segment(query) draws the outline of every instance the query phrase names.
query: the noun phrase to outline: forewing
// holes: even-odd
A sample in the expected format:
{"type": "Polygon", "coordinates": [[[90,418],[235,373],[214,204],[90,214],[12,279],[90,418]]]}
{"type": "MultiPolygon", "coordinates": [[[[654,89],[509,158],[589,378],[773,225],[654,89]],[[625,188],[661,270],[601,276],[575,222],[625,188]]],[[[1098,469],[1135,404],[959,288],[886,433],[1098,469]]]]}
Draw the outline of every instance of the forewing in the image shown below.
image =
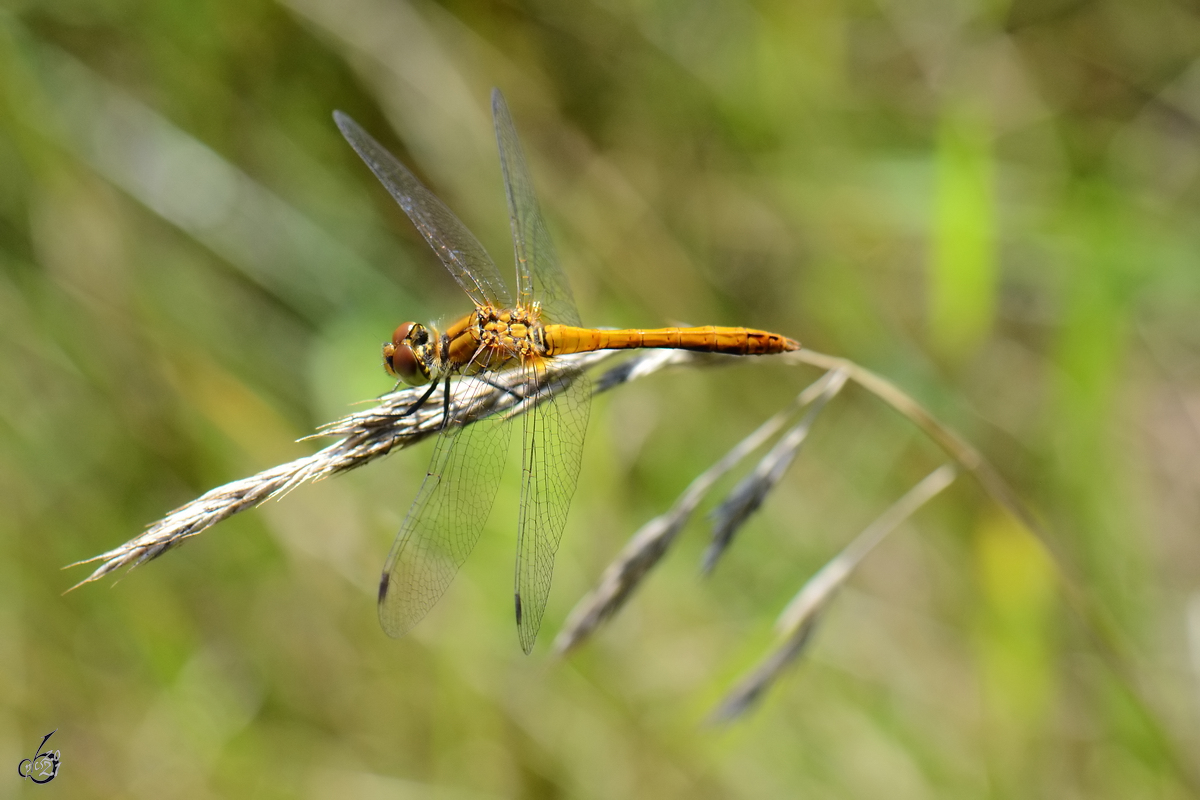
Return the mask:
{"type": "Polygon", "coordinates": [[[560,370],[554,375],[537,377],[530,368],[526,402],[535,404],[524,416],[523,474],[515,581],[515,598],[518,633],[522,648],[528,654],[534,646],[550,591],[555,557],[562,535],[572,498],[577,486],[591,398],[590,382],[579,370],[560,370]],[[555,384],[567,384],[559,390],[555,392],[555,384]]]}
{"type": "Polygon", "coordinates": [[[501,309],[512,306],[512,299],[494,263],[481,244],[462,222],[399,161],[350,117],[339,111],[334,111],[334,119],[341,133],[402,208],[459,284],[477,305],[492,304],[501,309]]]}
{"type": "Polygon", "coordinates": [[[556,323],[578,326],[580,321],[570,286],[560,266],[534,191],[532,182],[506,102],[498,89],[493,89],[492,107],[510,216],[516,263],[518,302],[527,307],[535,300],[540,302],[546,319],[556,323]]]}
{"type": "MultiPolygon", "coordinates": [[[[399,637],[413,627],[438,601],[477,542],[495,499],[512,428],[504,422],[504,414],[494,413],[470,424],[452,423],[439,434],[429,470],[401,528],[384,569],[379,592],[379,617],[383,628],[390,636],[399,637]]],[[[473,409],[476,399],[489,390],[485,383],[470,381],[472,389],[453,396],[455,409],[473,409]]]]}

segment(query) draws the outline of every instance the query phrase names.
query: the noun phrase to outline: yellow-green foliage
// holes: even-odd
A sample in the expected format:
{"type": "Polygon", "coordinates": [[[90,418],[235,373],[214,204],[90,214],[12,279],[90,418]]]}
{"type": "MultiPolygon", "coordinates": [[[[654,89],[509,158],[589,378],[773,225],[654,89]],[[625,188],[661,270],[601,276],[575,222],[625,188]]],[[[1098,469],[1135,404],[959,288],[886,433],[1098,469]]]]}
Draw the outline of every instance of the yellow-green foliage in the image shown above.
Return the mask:
{"type": "Polygon", "coordinates": [[[1200,699],[1200,600],[1200,372],[1200,11],[1184,2],[703,2],[497,3],[372,0],[14,0],[0,12],[0,756],[0,797],[19,796],[14,768],[55,727],[60,797],[1184,798],[1194,792],[1200,699]],[[487,110],[493,84],[505,90],[584,321],[596,325],[721,324],[773,329],[887,375],[988,455],[1048,525],[1056,552],[1105,628],[1084,627],[1054,560],[964,477],[871,555],[823,620],[808,656],[748,720],[724,731],[698,725],[718,697],[762,653],[773,617],[808,576],[944,457],[909,424],[862,391],[847,389],[822,415],[796,465],[708,580],[696,577],[706,531],[699,519],[621,616],[566,662],[547,656],[553,632],[633,531],[671,503],[688,482],[819,374],[757,361],[722,370],[661,373],[596,400],[582,472],[538,649],[523,657],[514,634],[511,588],[519,470],[513,459],[482,542],[441,604],[407,639],[388,640],[374,618],[377,573],[428,462],[428,444],[242,514],[113,584],[61,593],[87,573],[59,567],[116,546],[204,490],[314,450],[292,441],[390,387],[378,351],[399,321],[452,318],[467,300],[334,128],[331,111],[346,110],[412,166],[509,269],[508,223],[487,110]],[[1095,636],[1127,655],[1128,675],[1104,663],[1095,636]]]}

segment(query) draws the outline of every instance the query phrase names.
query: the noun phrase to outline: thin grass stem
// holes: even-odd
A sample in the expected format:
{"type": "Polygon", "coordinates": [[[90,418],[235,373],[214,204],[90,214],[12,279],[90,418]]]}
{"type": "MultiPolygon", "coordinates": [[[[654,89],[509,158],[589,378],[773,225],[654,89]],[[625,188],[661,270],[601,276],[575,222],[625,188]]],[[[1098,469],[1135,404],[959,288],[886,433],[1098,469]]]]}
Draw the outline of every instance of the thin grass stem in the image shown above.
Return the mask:
{"type": "Polygon", "coordinates": [[[735,719],[754,705],[782,674],[806,649],[822,613],[834,596],[862,561],[881,541],[927,502],[950,485],[958,472],[952,465],[943,465],[931,473],[897,501],[806,582],[780,615],[775,626],[781,641],[772,652],[724,698],[710,718],[713,722],[725,722],[735,719]]]}

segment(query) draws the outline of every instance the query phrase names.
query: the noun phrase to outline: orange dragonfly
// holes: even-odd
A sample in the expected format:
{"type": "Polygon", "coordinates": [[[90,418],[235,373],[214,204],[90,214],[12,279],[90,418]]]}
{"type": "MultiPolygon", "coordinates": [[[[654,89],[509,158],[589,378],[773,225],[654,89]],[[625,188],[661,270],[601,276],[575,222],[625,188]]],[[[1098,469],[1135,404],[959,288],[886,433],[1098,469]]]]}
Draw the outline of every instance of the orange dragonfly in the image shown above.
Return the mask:
{"type": "Polygon", "coordinates": [[[527,654],[532,650],[548,599],[554,562],[579,474],[592,390],[585,374],[556,356],[604,349],[669,348],[748,355],[772,354],[799,349],[799,343],[778,334],[746,328],[714,327],[614,330],[583,328],[565,275],[558,264],[506,103],[498,90],[492,92],[492,106],[516,258],[516,301],[509,292],[497,268],[475,236],[411,172],[346,114],[334,112],[341,133],[414,223],[476,308],[443,331],[411,321],[400,324],[383,350],[386,371],[409,385],[430,387],[406,413],[413,413],[442,385],[445,409],[430,467],[392,547],[380,581],[378,602],[381,625],[390,636],[399,637],[413,627],[438,601],[477,542],[496,497],[512,429],[503,422],[523,411],[523,465],[515,577],[515,611],[520,644],[527,654]],[[508,403],[487,407],[483,400],[498,387],[488,376],[520,371],[517,382],[507,381],[508,403]]]}

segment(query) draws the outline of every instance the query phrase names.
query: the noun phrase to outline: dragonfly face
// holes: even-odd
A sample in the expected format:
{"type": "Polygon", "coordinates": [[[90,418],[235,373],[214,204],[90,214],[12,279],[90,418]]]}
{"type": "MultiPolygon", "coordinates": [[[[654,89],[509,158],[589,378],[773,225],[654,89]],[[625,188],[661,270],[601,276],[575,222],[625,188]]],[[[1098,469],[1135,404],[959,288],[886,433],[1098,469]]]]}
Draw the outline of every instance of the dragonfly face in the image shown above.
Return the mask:
{"type": "Polygon", "coordinates": [[[419,323],[405,322],[397,327],[391,341],[383,345],[384,366],[388,374],[411,386],[425,385],[440,377],[436,367],[440,359],[437,351],[438,337],[434,331],[419,323]]]}

